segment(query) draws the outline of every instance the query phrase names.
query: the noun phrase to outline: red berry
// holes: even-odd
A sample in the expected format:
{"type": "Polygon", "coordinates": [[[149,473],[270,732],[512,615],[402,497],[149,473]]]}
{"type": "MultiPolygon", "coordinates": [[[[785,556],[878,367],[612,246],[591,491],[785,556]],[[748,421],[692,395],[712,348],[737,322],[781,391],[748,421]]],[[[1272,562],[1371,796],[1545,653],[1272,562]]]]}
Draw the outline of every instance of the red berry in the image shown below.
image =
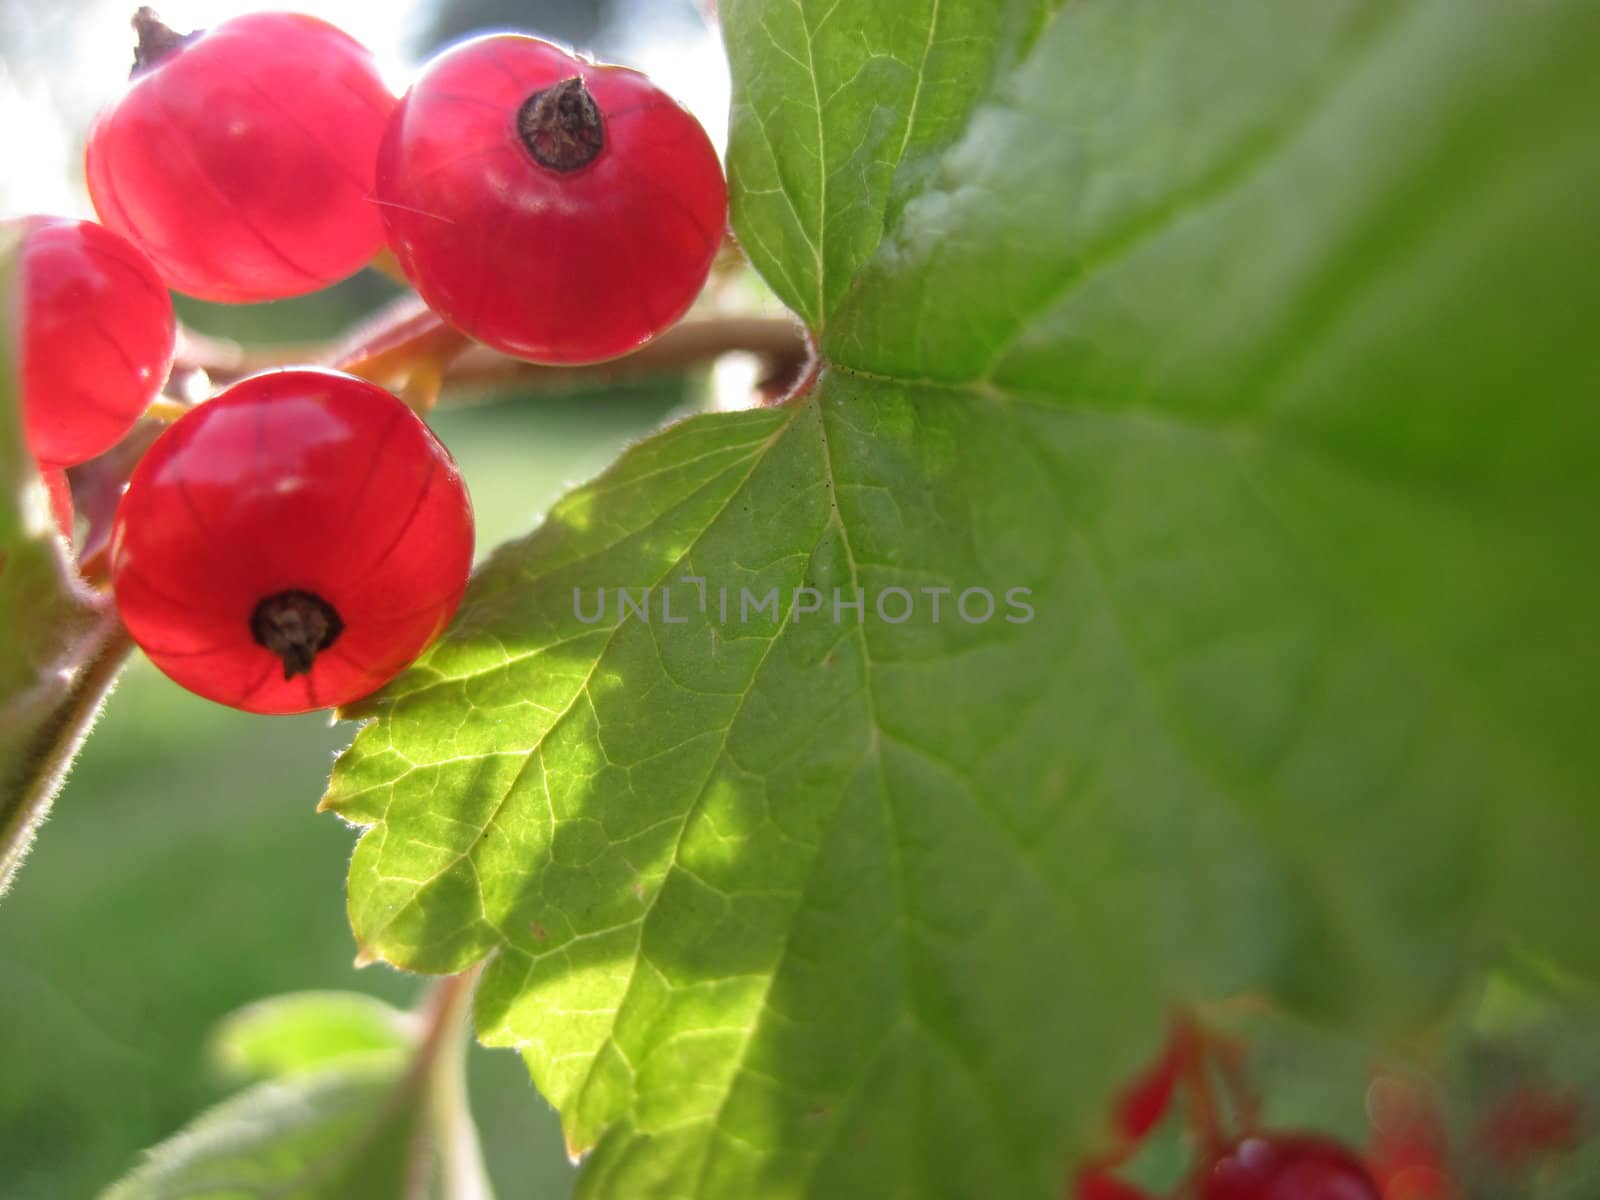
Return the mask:
{"type": "Polygon", "coordinates": [[[180,684],[213,700],[253,712],[288,713],[347,703],[378,688],[401,670],[444,628],[462,598],[471,562],[474,531],[468,494],[452,459],[420,419],[388,392],[354,377],[318,370],[289,370],[248,377],[181,418],[156,441],[134,472],[118,510],[111,547],[111,571],[118,607],[130,634],[160,669],[180,684]]]}
{"type": "Polygon", "coordinates": [[[502,34],[465,43],[433,60],[394,112],[378,160],[377,194],[392,247],[409,279],[434,311],[467,334],[512,355],[544,363],[594,362],[628,353],[676,322],[698,294],[720,244],[726,220],[726,190],[715,149],[695,119],[641,74],[626,68],[594,65],[542,40],[502,34]]]}
{"type": "Polygon", "coordinates": [[[1144,1190],[1121,1180],[1104,1170],[1089,1170],[1079,1174],[1076,1179],[1073,1200],[1151,1200],[1150,1194],[1144,1190]]]}
{"type": "Polygon", "coordinates": [[[1251,1136],[1240,1141],[1213,1162],[1199,1182],[1199,1200],[1382,1200],[1376,1185],[1359,1159],[1342,1145],[1320,1136],[1282,1133],[1251,1136]]]}
{"type": "Polygon", "coordinates": [[[1558,1088],[1529,1083],[1517,1087],[1504,1096],[1483,1121],[1478,1138],[1496,1160],[1514,1168],[1526,1168],[1544,1156],[1571,1153],[1581,1143],[1582,1101],[1576,1093],[1558,1088]]]}
{"type": "Polygon", "coordinates": [[[1382,1071],[1374,1080],[1368,1095],[1368,1108],[1373,1134],[1367,1164],[1385,1200],[1458,1200],[1448,1167],[1448,1138],[1433,1086],[1421,1079],[1382,1071]]]}
{"type": "Polygon", "coordinates": [[[97,456],[122,439],[164,385],[174,352],[175,328],[171,299],[149,262],[128,242],[94,223],[63,218],[35,217],[24,220],[21,250],[23,408],[27,443],[43,467],[72,465],[97,456]]]}
{"type": "Polygon", "coordinates": [[[382,246],[382,225],[371,197],[376,150],[394,101],[369,53],[341,30],[309,16],[260,12],[227,20],[209,30],[181,39],[141,9],[141,46],[133,84],[115,105],[99,116],[90,134],[86,164],[88,188],[102,220],[145,250],[172,288],[208,300],[239,302],[273,299],[313,292],[360,269],[382,246]]]}

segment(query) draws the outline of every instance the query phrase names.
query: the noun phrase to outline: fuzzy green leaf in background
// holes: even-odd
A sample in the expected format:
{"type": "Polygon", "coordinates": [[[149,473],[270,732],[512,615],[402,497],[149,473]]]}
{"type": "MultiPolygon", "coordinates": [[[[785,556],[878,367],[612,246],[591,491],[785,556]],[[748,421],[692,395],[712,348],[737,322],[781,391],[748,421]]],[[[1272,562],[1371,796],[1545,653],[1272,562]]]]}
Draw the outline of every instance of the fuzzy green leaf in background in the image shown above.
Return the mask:
{"type": "Polygon", "coordinates": [[[298,993],[261,1000],[229,1017],[212,1035],[219,1063],[236,1075],[262,1081],[208,1111],[146,1154],[128,1175],[103,1193],[103,1200],[246,1200],[488,1200],[490,1193],[465,1095],[465,1041],[458,1026],[471,979],[440,984],[418,1013],[407,1016],[370,997],[353,993],[298,993]]]}
{"type": "Polygon", "coordinates": [[[1374,1041],[1434,1019],[1477,972],[1513,949],[1592,976],[1600,966],[1587,912],[1600,855],[1600,754],[1588,701],[1600,655],[1595,516],[1600,510],[1600,246],[1597,231],[1600,11],[1580,0],[1464,6],[1451,0],[999,3],[989,0],[726,0],[721,9],[736,81],[730,166],[736,231],[758,269],[818,334],[823,368],[816,388],[779,409],[691,419],[640,445],[482,569],[450,634],[380,698],[334,776],[325,805],[365,828],[351,867],[350,916],[364,953],[414,970],[454,972],[492,954],[476,1007],[481,1038],[520,1049],[586,1163],[586,1197],[1050,1197],[1093,1141],[1111,1083],[1152,1047],[1171,1004],[1251,992],[1374,1041]],[[652,587],[649,620],[616,601],[652,587]]]}
{"type": "Polygon", "coordinates": [[[403,1056],[332,1067],[259,1084],[200,1117],[168,1141],[148,1151],[145,1160],[131,1175],[103,1193],[103,1200],[163,1200],[177,1195],[202,1200],[336,1200],[390,1200],[401,1196],[436,1197],[437,1190],[412,1188],[407,1179],[416,1166],[413,1147],[423,1116],[420,1093],[406,1086],[403,1056]]]}
{"type": "Polygon", "coordinates": [[[390,1054],[408,1049],[412,1044],[415,1019],[368,995],[353,992],[319,991],[274,996],[257,1002],[230,1015],[212,1032],[209,1057],[219,1073],[241,1080],[273,1079],[321,1068],[337,1061],[367,1055],[390,1054]]]}

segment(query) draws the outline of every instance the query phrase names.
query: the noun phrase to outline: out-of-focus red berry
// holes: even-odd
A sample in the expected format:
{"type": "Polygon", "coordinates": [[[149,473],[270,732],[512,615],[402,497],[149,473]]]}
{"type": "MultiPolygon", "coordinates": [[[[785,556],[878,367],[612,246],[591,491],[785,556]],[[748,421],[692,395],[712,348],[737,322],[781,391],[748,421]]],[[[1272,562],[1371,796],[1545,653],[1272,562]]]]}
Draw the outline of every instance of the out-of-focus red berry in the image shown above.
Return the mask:
{"type": "Polygon", "coordinates": [[[1082,1172],[1076,1177],[1072,1200],[1154,1200],[1146,1190],[1124,1181],[1104,1170],[1095,1169],[1082,1172]]]}
{"type": "Polygon", "coordinates": [[[1524,1168],[1542,1157],[1569,1153],[1579,1146],[1582,1135],[1582,1100],[1575,1092],[1532,1084],[1522,1084],[1502,1098],[1482,1122],[1478,1141],[1490,1155],[1506,1166],[1524,1168]]]}
{"type": "Polygon", "coordinates": [[[1198,1184],[1198,1200],[1382,1200],[1378,1187],[1361,1161],[1350,1150],[1327,1138],[1311,1134],[1267,1133],[1249,1136],[1231,1147],[1207,1167],[1198,1184]]]}
{"type": "Polygon", "coordinates": [[[1457,1193],[1448,1165],[1448,1141],[1431,1084],[1420,1078],[1382,1071],[1373,1081],[1368,1094],[1368,1112],[1373,1134],[1368,1164],[1385,1200],[1457,1200],[1457,1193]]]}

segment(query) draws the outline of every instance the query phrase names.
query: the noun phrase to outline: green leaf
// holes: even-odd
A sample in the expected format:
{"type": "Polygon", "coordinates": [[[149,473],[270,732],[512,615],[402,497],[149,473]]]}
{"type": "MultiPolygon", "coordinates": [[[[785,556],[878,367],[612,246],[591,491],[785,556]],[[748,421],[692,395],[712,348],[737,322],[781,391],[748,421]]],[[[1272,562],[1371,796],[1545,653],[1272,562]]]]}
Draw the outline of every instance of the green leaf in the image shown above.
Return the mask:
{"type": "Polygon", "coordinates": [[[413,1044],[413,1020],[380,1000],[360,993],[326,991],[286,994],[258,1001],[224,1019],[213,1032],[209,1056],[221,1071],[235,1078],[256,1080],[278,1078],[326,1066],[344,1058],[409,1050],[413,1044]]]}
{"type": "Polygon", "coordinates": [[[212,1109],[146,1155],[142,1163],[104,1194],[103,1200],[397,1200],[492,1200],[465,1093],[466,1018],[475,972],[435,984],[423,1008],[401,1028],[402,1015],[364,997],[335,993],[309,993],[268,999],[227,1020],[215,1039],[256,1069],[280,1073],[212,1109]]]}
{"type": "Polygon", "coordinates": [[[914,192],[943,149],[960,136],[973,109],[1022,56],[1060,0],[899,0],[894,3],[823,4],[807,1],[727,0],[723,24],[737,86],[732,107],[728,169],[735,193],[734,227],[751,258],[784,301],[819,330],[881,238],[895,201],[914,192]]]}
{"type": "Polygon", "coordinates": [[[79,582],[51,518],[47,497],[22,434],[16,358],[17,230],[0,228],[0,632],[0,866],[0,895],[7,889],[119,670],[129,647],[114,617],[99,614],[79,582]]]}
{"type": "Polygon", "coordinates": [[[404,1087],[405,1059],[395,1057],[339,1066],[258,1085],[219,1106],[152,1151],[132,1174],[106,1191],[102,1200],[268,1200],[385,1200],[424,1194],[409,1190],[408,1181],[418,1169],[413,1150],[423,1111],[418,1090],[404,1087]]]}
{"type": "Polygon", "coordinates": [[[1589,114],[1600,110],[1600,12],[1582,0],[1463,6],[1455,0],[1126,0],[1067,4],[1051,19],[991,0],[730,0],[723,8],[736,84],[732,177],[736,226],[758,267],[821,335],[821,383],[781,410],[692,419],[639,446],[482,570],[451,633],[383,696],[337,768],[325,804],[366,829],[351,865],[350,917],[364,953],[413,969],[450,972],[492,954],[476,1011],[481,1038],[518,1047],[587,1163],[585,1196],[1051,1196],[1099,1131],[1105,1095],[1147,1050],[1171,1004],[1252,991],[1371,1039],[1431,1021],[1474,974],[1514,951],[1580,977],[1600,975],[1588,912],[1600,853],[1600,755],[1588,704],[1600,657],[1600,564],[1591,547],[1600,498],[1600,254],[1592,214],[1600,178],[1589,114]],[[618,613],[617,588],[668,587],[676,623],[618,613]],[[800,610],[799,587],[869,596],[864,620],[800,610]],[[996,597],[988,621],[952,609],[968,588],[996,597]],[[739,614],[740,589],[780,594],[774,610],[739,614]],[[923,588],[949,588],[938,622],[923,588]],[[893,587],[918,601],[901,624],[893,587]]]}

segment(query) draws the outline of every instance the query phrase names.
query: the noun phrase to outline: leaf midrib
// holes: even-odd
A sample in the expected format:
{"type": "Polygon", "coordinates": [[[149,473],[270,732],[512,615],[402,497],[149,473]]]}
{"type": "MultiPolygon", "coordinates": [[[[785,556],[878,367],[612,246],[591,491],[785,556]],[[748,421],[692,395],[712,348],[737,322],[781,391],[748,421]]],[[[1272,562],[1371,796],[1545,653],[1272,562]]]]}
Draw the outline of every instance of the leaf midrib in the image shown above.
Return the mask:
{"type": "MultiPolygon", "coordinates": [[[[627,627],[633,613],[624,612],[616,625],[611,628],[584,677],[572,696],[525,753],[522,765],[496,801],[494,806],[468,845],[426,879],[418,882],[406,901],[392,910],[389,918],[372,930],[370,940],[376,945],[399,918],[413,910],[426,890],[447,872],[468,861],[499,818],[511,796],[518,788],[547,740],[585,697],[596,672],[623,628],[627,627]]],[[[649,587],[654,588],[683,565],[736,499],[741,496],[770,450],[785,434],[800,411],[797,405],[787,419],[773,430],[752,455],[748,469],[680,555],[672,560],[649,587]]],[[[389,813],[395,798],[392,784],[390,796],[379,822],[387,833],[389,813]]],[[[504,944],[510,941],[505,932],[489,922],[504,944]]]]}

